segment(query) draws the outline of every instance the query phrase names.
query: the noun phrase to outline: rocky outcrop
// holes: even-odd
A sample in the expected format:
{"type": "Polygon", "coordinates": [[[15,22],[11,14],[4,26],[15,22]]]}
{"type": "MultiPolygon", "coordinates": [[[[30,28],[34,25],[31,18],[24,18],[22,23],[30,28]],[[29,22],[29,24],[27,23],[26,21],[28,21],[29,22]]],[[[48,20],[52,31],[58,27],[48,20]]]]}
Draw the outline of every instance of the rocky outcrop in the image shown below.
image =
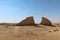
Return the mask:
{"type": "Polygon", "coordinates": [[[52,22],[48,19],[44,17],[42,17],[42,20],[40,24],[45,25],[52,26],[52,22]]]}
{"type": "Polygon", "coordinates": [[[31,17],[28,17],[22,21],[15,25],[20,26],[24,26],[35,25],[34,19],[33,16],[29,16],[31,17]]]}

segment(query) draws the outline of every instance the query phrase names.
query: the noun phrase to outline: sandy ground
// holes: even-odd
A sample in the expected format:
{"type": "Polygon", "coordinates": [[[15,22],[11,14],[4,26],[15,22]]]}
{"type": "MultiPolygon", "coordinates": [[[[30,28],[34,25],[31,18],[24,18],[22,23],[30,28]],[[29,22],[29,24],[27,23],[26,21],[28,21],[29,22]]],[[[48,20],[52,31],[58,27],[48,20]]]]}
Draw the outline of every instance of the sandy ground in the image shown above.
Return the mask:
{"type": "Polygon", "coordinates": [[[0,25],[0,40],[60,40],[60,26],[58,25],[55,26],[57,27],[46,26],[42,25],[36,26],[4,26],[0,25]]]}

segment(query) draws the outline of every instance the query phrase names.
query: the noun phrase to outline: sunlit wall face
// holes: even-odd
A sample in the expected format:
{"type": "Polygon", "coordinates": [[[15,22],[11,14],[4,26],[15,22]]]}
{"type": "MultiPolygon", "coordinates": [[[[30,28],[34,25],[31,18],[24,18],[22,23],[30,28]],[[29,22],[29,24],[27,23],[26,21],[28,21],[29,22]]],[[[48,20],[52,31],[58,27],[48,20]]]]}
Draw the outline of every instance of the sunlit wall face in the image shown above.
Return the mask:
{"type": "Polygon", "coordinates": [[[60,22],[60,18],[59,20],[60,16],[60,0],[0,0],[0,22],[9,22],[13,23],[11,22],[15,23],[16,22],[17,23],[29,16],[34,16],[35,22],[38,23],[42,20],[41,19],[42,16],[45,17],[49,18],[52,22],[60,22]]]}

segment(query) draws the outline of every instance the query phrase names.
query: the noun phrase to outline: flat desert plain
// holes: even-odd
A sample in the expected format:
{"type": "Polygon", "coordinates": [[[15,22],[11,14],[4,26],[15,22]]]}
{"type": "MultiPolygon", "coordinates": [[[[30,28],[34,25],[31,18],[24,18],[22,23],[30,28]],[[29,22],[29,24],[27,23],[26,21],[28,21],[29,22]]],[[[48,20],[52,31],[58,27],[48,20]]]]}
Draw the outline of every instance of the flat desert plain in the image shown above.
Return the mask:
{"type": "Polygon", "coordinates": [[[51,26],[40,25],[36,26],[8,26],[0,25],[0,40],[60,40],[60,25],[56,25],[55,27],[51,26]]]}

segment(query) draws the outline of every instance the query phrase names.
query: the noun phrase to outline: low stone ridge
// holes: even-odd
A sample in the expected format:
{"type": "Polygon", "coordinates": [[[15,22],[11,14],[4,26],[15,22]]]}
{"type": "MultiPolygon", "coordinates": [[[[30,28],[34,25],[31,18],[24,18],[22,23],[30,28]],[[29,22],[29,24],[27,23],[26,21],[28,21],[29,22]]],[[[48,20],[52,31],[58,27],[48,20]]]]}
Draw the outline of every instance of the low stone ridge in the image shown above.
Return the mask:
{"type": "Polygon", "coordinates": [[[50,26],[52,26],[52,22],[48,19],[44,17],[42,17],[42,20],[40,24],[50,26]]]}
{"type": "Polygon", "coordinates": [[[29,16],[31,17],[28,17],[22,21],[15,25],[20,26],[27,26],[32,25],[36,25],[34,21],[34,20],[33,16],[29,16]]]}

